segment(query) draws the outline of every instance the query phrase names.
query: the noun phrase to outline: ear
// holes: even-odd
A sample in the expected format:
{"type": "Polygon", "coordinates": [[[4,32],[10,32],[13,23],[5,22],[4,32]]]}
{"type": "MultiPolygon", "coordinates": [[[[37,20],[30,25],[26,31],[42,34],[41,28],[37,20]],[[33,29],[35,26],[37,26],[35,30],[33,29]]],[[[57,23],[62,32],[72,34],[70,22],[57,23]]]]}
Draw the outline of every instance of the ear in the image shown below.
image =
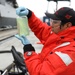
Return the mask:
{"type": "Polygon", "coordinates": [[[66,27],[71,27],[73,25],[71,24],[73,23],[69,22],[65,24],[68,26],[66,27]]]}

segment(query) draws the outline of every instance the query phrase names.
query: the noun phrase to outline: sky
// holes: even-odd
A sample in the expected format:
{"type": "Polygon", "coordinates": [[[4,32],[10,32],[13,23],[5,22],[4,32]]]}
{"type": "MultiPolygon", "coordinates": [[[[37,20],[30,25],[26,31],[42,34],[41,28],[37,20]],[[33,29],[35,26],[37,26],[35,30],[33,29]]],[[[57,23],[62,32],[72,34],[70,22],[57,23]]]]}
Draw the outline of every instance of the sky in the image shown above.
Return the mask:
{"type": "MultiPolygon", "coordinates": [[[[29,9],[33,11],[37,17],[43,17],[44,16],[46,11],[48,11],[50,13],[54,13],[54,12],[56,9],[56,2],[51,1],[49,2],[46,0],[16,0],[20,8],[21,6],[29,9]]],[[[58,9],[65,6],[66,7],[70,7],[74,9],[75,11],[75,0],[71,0],[71,2],[65,1],[61,1],[63,2],[59,1],[58,4],[58,9]]]]}

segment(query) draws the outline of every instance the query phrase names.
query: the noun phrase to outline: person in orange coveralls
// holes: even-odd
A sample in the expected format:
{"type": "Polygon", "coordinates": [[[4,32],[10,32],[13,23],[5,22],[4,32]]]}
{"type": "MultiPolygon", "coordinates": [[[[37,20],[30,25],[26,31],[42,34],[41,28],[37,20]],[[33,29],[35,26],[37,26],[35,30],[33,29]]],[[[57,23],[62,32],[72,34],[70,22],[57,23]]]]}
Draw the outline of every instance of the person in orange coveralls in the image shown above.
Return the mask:
{"type": "Polygon", "coordinates": [[[34,33],[41,42],[41,40],[46,41],[42,44],[44,45],[41,52],[38,54],[36,53],[34,48],[30,43],[25,36],[16,36],[17,38],[21,40],[24,46],[24,54],[25,60],[24,60],[28,69],[28,70],[30,74],[31,75],[75,75],[75,11],[71,8],[67,7],[63,7],[59,9],[53,14],[46,14],[46,16],[50,18],[50,26],[49,26],[45,23],[42,22],[39,18],[35,16],[34,12],[24,7],[20,7],[16,9],[16,14],[20,16],[20,17],[25,16],[29,17],[28,18],[29,27],[31,28],[32,32],[34,32],[34,33]]]}

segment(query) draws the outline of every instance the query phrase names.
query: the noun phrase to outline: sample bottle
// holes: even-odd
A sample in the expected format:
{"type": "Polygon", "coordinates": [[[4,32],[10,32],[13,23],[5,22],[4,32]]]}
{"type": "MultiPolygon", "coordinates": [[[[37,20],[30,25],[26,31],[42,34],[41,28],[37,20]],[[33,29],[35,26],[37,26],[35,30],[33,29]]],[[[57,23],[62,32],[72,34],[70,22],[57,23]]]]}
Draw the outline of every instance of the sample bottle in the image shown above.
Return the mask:
{"type": "Polygon", "coordinates": [[[21,17],[17,18],[17,25],[18,33],[21,37],[21,35],[25,35],[25,36],[29,35],[29,32],[28,21],[27,17],[21,17]]]}

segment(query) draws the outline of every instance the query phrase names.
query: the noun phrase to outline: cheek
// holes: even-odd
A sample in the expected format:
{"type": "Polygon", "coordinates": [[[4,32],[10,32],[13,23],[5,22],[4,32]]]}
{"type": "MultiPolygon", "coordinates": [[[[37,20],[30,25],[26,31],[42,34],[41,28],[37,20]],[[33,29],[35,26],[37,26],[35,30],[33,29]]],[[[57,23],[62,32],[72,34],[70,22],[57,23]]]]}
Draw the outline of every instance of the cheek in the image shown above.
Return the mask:
{"type": "Polygon", "coordinates": [[[59,26],[58,25],[57,30],[60,30],[62,28],[59,26]]]}
{"type": "Polygon", "coordinates": [[[58,26],[53,28],[52,27],[52,31],[56,33],[60,32],[61,31],[60,26],[58,26]]]}
{"type": "Polygon", "coordinates": [[[53,29],[58,31],[59,30],[61,29],[60,26],[56,26],[58,27],[54,27],[53,29]]]}

